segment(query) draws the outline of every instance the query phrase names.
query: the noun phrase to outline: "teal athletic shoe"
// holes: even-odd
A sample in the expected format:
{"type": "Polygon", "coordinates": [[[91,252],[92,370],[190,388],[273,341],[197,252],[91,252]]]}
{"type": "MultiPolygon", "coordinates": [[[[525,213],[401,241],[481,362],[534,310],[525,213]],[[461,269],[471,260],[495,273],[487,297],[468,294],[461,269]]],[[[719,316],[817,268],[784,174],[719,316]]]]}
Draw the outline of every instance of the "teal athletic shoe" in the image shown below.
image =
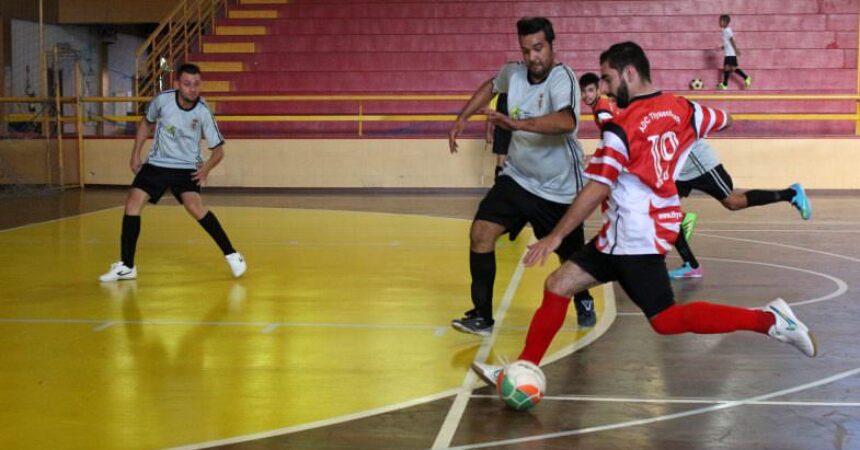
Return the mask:
{"type": "Polygon", "coordinates": [[[811,217],[811,204],[805,193],[805,191],[801,184],[795,183],[789,187],[796,192],[795,196],[792,198],[791,203],[800,213],[803,220],[809,220],[811,217]]]}

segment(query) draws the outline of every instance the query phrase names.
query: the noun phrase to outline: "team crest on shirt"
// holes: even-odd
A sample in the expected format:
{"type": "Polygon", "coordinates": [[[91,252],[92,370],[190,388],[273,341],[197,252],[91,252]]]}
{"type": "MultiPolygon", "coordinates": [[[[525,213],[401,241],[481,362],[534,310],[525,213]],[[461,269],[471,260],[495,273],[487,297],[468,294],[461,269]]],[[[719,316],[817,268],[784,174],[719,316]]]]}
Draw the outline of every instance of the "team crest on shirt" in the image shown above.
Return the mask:
{"type": "Polygon", "coordinates": [[[539,94],[538,103],[538,110],[541,110],[542,108],[542,104],[544,96],[543,92],[539,94]]]}
{"type": "Polygon", "coordinates": [[[166,125],[165,128],[168,133],[172,136],[175,136],[176,134],[176,127],[172,125],[166,125]]]}
{"type": "Polygon", "coordinates": [[[199,123],[198,119],[193,119],[191,123],[191,129],[195,131],[199,123]]]}

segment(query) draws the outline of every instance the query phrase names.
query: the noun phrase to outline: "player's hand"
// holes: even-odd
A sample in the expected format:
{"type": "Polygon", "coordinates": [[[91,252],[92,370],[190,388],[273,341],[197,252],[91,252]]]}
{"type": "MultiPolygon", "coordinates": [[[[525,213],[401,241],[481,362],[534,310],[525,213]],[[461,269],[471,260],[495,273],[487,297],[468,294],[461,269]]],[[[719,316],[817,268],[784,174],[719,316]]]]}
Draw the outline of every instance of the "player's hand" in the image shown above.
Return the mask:
{"type": "Polygon", "coordinates": [[[523,260],[524,265],[528,267],[534,266],[538,261],[542,267],[551,253],[552,254],[562,243],[562,238],[555,235],[555,234],[551,234],[536,242],[527,246],[528,250],[523,260]]]}
{"type": "Polygon", "coordinates": [[[202,186],[206,183],[208,176],[208,170],[202,168],[192,173],[192,179],[196,182],[198,186],[202,186]]]}
{"type": "Polygon", "coordinates": [[[457,119],[449,131],[449,150],[452,155],[458,152],[458,145],[456,141],[457,136],[462,132],[466,124],[465,120],[457,119]]]}
{"type": "Polygon", "coordinates": [[[142,167],[142,163],[139,157],[135,157],[133,156],[130,161],[130,166],[129,166],[131,170],[135,175],[139,172],[141,167],[142,167]]]}
{"type": "Polygon", "coordinates": [[[487,113],[488,121],[494,125],[494,126],[498,126],[508,130],[516,130],[517,128],[516,121],[506,115],[490,109],[487,113]]]}

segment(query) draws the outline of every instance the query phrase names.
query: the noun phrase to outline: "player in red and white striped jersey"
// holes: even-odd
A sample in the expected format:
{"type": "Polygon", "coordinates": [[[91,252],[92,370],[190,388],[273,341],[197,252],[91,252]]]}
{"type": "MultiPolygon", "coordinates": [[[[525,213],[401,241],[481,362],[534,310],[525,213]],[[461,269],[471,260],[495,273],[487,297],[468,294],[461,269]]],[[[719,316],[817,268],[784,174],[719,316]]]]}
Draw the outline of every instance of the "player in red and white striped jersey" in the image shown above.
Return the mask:
{"type": "MultiPolygon", "coordinates": [[[[676,305],[664,258],[678,234],[682,215],[675,181],[693,142],[729,125],[732,121],[726,112],[701,106],[686,99],[659,91],[651,84],[649,63],[642,49],[632,41],[614,45],[601,54],[601,74],[608,91],[622,110],[621,114],[604,126],[601,143],[585,172],[589,182],[578,195],[562,219],[550,234],[530,246],[523,263],[529,266],[545,261],[566,235],[578,226],[600,205],[605,223],[596,237],[547,278],[542,304],[533,317],[520,358],[538,364],[562,325],[573,293],[611,281],[618,281],[631,300],[644,312],[654,330],[661,334],[697,333],[702,334],[726,333],[744,330],[762,333],[794,346],[810,358],[817,354],[816,344],[807,327],[796,318],[788,305],[781,299],[774,300],[763,309],[748,309],[703,302],[676,305]]],[[[493,367],[475,363],[472,368],[484,379],[491,378],[493,367]]]]}

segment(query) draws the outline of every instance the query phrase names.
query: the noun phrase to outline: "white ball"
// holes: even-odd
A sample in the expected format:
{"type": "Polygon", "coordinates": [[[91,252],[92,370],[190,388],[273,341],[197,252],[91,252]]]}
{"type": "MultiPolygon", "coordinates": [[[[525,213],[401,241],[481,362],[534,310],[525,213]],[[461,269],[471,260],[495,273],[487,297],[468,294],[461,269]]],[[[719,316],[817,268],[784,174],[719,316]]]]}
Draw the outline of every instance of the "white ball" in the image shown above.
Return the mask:
{"type": "Polygon", "coordinates": [[[531,362],[520,360],[505,366],[499,376],[497,387],[500,398],[510,407],[516,410],[527,410],[538,404],[544,395],[546,388],[546,377],[540,368],[531,362]]]}

